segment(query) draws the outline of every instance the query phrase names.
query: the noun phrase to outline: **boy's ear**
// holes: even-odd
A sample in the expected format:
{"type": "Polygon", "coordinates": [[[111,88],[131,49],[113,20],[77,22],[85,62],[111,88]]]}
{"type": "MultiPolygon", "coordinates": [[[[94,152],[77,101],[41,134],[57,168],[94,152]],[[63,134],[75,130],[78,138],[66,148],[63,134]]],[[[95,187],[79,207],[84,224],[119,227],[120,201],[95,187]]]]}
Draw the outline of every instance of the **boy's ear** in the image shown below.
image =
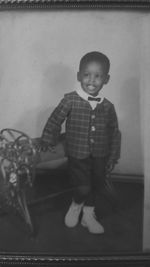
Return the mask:
{"type": "Polygon", "coordinates": [[[80,72],[77,72],[77,79],[80,83],[81,79],[80,72]]]}
{"type": "Polygon", "coordinates": [[[104,84],[107,84],[108,83],[110,79],[110,75],[108,73],[104,81],[104,84]]]}

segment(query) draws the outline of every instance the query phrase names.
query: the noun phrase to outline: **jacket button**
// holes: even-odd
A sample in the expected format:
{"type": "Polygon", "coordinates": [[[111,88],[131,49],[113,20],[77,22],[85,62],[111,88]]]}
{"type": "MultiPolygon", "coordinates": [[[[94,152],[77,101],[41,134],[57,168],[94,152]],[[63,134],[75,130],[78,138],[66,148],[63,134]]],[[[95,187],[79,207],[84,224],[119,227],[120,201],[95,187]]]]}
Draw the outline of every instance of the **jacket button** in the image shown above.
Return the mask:
{"type": "Polygon", "coordinates": [[[92,126],[91,129],[93,131],[95,131],[95,126],[92,126]]]}
{"type": "Polygon", "coordinates": [[[92,115],[91,118],[94,119],[95,119],[95,115],[92,115]]]}
{"type": "Polygon", "coordinates": [[[90,139],[90,142],[93,143],[94,143],[94,139],[90,139]]]}

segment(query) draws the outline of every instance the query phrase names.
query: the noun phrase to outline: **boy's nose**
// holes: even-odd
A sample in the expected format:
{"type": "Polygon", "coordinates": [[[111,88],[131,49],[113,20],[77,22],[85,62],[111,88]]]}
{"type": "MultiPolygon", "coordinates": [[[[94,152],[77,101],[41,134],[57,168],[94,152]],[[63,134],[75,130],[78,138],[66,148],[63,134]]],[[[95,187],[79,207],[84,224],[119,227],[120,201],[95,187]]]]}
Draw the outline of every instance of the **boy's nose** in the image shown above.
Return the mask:
{"type": "Polygon", "coordinates": [[[95,81],[95,77],[91,76],[89,79],[89,81],[92,85],[95,81]]]}

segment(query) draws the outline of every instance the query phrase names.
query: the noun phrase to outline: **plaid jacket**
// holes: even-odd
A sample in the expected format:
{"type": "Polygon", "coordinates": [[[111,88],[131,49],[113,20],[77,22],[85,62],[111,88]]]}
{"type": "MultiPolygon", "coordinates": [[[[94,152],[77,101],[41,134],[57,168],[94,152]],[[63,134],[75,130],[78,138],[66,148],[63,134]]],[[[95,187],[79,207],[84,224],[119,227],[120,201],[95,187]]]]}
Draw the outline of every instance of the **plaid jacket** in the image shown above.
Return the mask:
{"type": "Polygon", "coordinates": [[[50,145],[56,145],[61,131],[61,127],[62,123],[66,120],[66,151],[68,156],[70,156],[81,159],[87,157],[91,154],[95,157],[103,157],[108,156],[108,159],[115,161],[119,160],[120,154],[121,138],[121,134],[118,128],[118,122],[117,117],[114,106],[110,101],[105,98],[101,104],[97,104],[96,108],[93,111],[88,101],[84,100],[78,95],[76,91],[72,92],[64,95],[64,97],[52,113],[47,122],[43,130],[42,139],[50,145]]]}

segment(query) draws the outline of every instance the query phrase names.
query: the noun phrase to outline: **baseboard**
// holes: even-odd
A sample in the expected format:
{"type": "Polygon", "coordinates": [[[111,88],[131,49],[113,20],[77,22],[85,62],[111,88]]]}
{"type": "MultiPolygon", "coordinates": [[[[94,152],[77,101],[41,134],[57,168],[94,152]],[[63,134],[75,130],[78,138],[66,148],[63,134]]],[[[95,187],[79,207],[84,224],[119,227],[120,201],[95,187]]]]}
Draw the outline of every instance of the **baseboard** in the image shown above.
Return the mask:
{"type": "Polygon", "coordinates": [[[124,182],[131,183],[139,183],[144,184],[144,175],[140,174],[142,175],[136,174],[128,174],[116,173],[112,173],[111,176],[112,181],[121,182],[126,183],[124,182]]]}
{"type": "MultiPolygon", "coordinates": [[[[144,175],[142,174],[134,174],[118,173],[114,173],[116,172],[112,173],[111,172],[110,179],[115,182],[132,183],[139,183],[144,184],[144,175]]],[[[57,170],[58,172],[61,171],[61,172],[67,168],[65,166],[65,168],[49,169],[45,168],[47,169],[41,168],[40,170],[40,168],[36,170],[37,172],[37,173],[54,172],[57,170]]]]}

